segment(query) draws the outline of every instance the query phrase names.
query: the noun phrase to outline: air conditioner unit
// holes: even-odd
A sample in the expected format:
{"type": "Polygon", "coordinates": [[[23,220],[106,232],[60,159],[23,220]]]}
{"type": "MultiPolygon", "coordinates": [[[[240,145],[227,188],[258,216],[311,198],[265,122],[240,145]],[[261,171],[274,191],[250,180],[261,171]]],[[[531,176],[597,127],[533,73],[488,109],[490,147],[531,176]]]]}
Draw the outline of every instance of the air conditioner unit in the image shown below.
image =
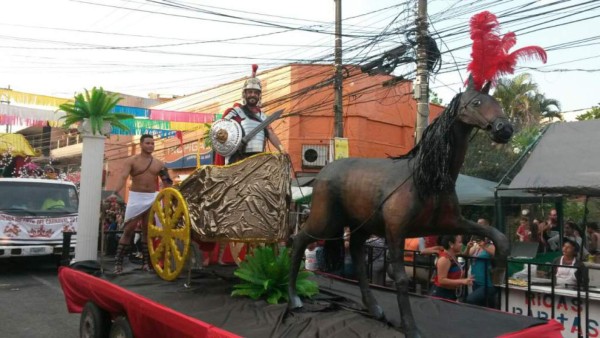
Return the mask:
{"type": "Polygon", "coordinates": [[[328,151],[329,145],[302,145],[302,163],[303,167],[323,167],[327,164],[328,156],[328,151]]]}

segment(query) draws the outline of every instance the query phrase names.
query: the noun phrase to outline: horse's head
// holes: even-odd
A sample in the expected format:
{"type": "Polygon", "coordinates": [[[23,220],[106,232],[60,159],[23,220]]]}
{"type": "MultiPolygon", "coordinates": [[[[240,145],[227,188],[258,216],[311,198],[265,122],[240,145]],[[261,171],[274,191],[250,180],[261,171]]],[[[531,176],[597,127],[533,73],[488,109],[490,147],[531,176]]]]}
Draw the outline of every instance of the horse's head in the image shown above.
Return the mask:
{"type": "Polygon", "coordinates": [[[513,133],[513,128],[498,102],[493,97],[488,94],[490,87],[489,81],[480,91],[474,90],[472,78],[470,76],[468,88],[461,96],[459,112],[457,118],[464,123],[481,129],[487,131],[493,141],[499,143],[507,143],[510,139],[513,133]]]}

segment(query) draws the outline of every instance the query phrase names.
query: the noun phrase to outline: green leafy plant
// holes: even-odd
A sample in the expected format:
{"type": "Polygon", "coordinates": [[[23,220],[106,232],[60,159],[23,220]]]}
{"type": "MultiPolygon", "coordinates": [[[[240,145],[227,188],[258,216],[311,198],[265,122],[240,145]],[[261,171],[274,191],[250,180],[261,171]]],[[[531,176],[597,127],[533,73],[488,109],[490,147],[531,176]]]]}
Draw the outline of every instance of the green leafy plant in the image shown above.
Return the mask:
{"type": "Polygon", "coordinates": [[[127,131],[129,128],[121,122],[121,120],[134,118],[132,115],[112,112],[114,108],[121,99],[117,94],[105,92],[102,87],[99,88],[93,87],[91,91],[85,90],[85,96],[82,92],[76,95],[73,102],[67,102],[58,107],[67,114],[62,118],[65,120],[64,127],[67,128],[73,124],[83,122],[85,119],[89,119],[91,127],[92,134],[102,134],[102,128],[105,122],[111,123],[110,125],[127,131]]]}
{"type": "MultiPolygon", "coordinates": [[[[281,298],[288,300],[287,288],[291,262],[287,248],[282,249],[277,257],[272,248],[268,247],[263,248],[256,248],[251,255],[247,255],[245,259],[234,273],[238,277],[242,279],[243,283],[234,285],[234,290],[231,295],[234,296],[247,296],[253,299],[258,299],[263,296],[265,296],[269,304],[277,304],[281,298]]],[[[311,297],[319,292],[317,283],[308,279],[314,273],[307,271],[303,271],[303,263],[297,279],[297,291],[300,296],[304,296],[311,297]]]]}

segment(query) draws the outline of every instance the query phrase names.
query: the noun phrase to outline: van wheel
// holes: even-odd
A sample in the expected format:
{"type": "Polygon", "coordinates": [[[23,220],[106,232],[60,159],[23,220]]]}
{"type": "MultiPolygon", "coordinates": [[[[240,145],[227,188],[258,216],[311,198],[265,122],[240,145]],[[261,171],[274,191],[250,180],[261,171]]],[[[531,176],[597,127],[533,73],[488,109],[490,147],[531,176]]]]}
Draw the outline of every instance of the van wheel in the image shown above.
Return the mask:
{"type": "Polygon", "coordinates": [[[80,321],[80,338],[103,338],[108,337],[109,330],[111,321],[108,313],[96,305],[92,302],[87,302],[82,311],[80,321]]]}
{"type": "Polygon", "coordinates": [[[112,324],[109,335],[110,338],[133,338],[134,336],[130,325],[125,317],[117,317],[112,324]]]}

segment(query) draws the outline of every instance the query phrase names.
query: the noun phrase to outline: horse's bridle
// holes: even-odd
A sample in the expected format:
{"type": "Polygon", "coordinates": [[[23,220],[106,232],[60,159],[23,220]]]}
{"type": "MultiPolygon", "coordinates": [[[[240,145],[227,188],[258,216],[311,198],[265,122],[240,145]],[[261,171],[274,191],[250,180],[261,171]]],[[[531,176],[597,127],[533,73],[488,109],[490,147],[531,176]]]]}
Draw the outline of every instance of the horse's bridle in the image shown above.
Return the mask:
{"type": "MultiPolygon", "coordinates": [[[[480,129],[485,130],[491,130],[493,123],[496,120],[488,121],[488,119],[483,116],[479,110],[476,110],[474,114],[478,123],[482,123],[484,127],[480,127],[480,129]]],[[[459,111],[459,115],[464,115],[469,117],[473,115],[468,115],[464,112],[468,111],[468,107],[471,103],[472,102],[479,97],[482,93],[478,92],[477,93],[477,94],[464,104],[459,111]]]]}

